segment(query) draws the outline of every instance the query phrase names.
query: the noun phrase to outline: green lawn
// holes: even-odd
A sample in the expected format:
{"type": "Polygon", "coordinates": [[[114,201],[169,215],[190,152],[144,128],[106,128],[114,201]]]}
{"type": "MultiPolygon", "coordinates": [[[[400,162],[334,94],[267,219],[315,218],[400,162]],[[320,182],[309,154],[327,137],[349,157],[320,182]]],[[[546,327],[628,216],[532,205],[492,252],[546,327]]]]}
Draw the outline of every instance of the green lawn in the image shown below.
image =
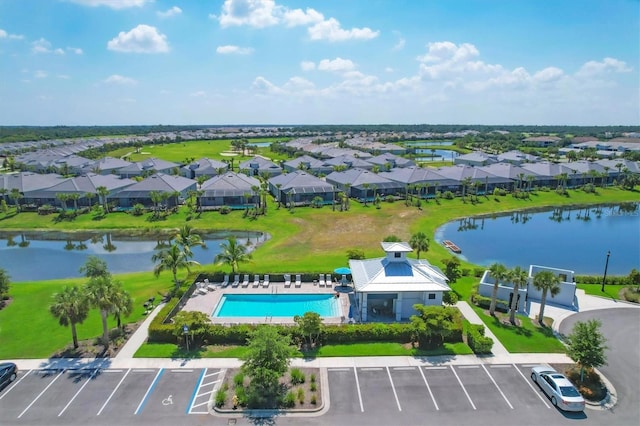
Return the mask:
{"type": "Polygon", "coordinates": [[[584,290],[586,294],[597,296],[604,297],[616,300],[620,300],[619,291],[625,286],[611,285],[605,285],[605,291],[601,292],[602,286],[601,284],[577,284],[577,288],[584,290]]]}
{"type": "MultiPolygon", "coordinates": [[[[136,217],[123,213],[111,213],[99,221],[91,214],[85,214],[72,221],[56,222],[56,215],[42,216],[35,213],[0,213],[0,229],[9,230],[33,229],[70,231],[86,229],[128,229],[131,234],[143,234],[178,228],[186,223],[199,230],[244,230],[269,232],[270,239],[255,249],[252,262],[240,265],[241,273],[327,273],[339,266],[347,265],[347,249],[361,249],[368,258],[381,256],[380,241],[392,234],[406,240],[418,230],[432,236],[437,228],[448,221],[469,216],[538,207],[575,204],[611,203],[638,200],[637,192],[598,188],[598,194],[587,194],[580,191],[570,191],[570,197],[561,196],[553,192],[539,192],[524,200],[511,197],[487,198],[480,197],[479,203],[471,204],[460,199],[423,202],[421,209],[406,207],[403,202],[383,203],[379,209],[352,201],[349,212],[333,211],[329,205],[317,210],[307,207],[290,211],[284,208],[278,209],[273,201],[269,202],[267,214],[254,220],[243,217],[243,212],[235,211],[227,215],[208,211],[197,217],[189,217],[185,208],[161,221],[149,221],[149,215],[136,217]]],[[[10,294],[14,301],[0,313],[0,358],[45,357],[71,342],[70,328],[60,327],[48,311],[51,295],[66,284],[82,283],[81,278],[53,281],[12,283],[10,294]]],[[[117,276],[136,299],[136,311],[129,321],[135,321],[142,317],[142,302],[159,291],[166,291],[171,285],[171,273],[164,273],[157,280],[150,271],[117,276]]],[[[538,337],[538,333],[516,333],[502,331],[508,349],[515,352],[529,351],[534,352],[549,351],[545,342],[553,339],[547,336],[538,337]]],[[[80,339],[90,338],[101,333],[97,313],[93,312],[87,321],[78,328],[80,339]]],[[[432,242],[429,251],[422,255],[434,264],[443,267],[442,261],[451,257],[451,253],[442,246],[432,242]]],[[[466,300],[478,278],[468,276],[451,285],[466,300]]],[[[206,271],[229,271],[229,267],[206,264],[199,269],[206,271]]],[[[463,262],[462,268],[475,269],[474,265],[463,262]]]]}
{"type": "MultiPolygon", "coordinates": [[[[424,356],[447,355],[464,355],[473,353],[465,343],[446,343],[443,347],[431,350],[423,350],[406,347],[398,343],[390,343],[370,342],[368,343],[361,343],[337,345],[325,345],[314,351],[305,353],[298,352],[298,357],[344,357],[367,356],[424,356]]],[[[219,347],[205,347],[195,351],[187,351],[174,344],[147,344],[142,345],[135,355],[136,358],[241,358],[246,352],[247,348],[243,346],[219,347]]]]}

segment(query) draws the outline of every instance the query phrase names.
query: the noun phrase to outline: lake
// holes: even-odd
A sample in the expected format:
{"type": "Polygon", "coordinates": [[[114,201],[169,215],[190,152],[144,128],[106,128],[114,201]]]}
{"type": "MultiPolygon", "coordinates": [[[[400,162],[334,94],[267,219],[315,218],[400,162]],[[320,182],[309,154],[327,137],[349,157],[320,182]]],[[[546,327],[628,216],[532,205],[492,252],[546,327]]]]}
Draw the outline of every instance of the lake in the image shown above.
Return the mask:
{"type": "MultiPolygon", "coordinates": [[[[157,250],[168,246],[167,236],[154,237],[150,236],[133,237],[122,233],[88,232],[69,233],[59,232],[11,232],[1,231],[0,236],[0,267],[8,272],[13,282],[56,279],[81,276],[79,269],[91,254],[105,260],[111,273],[121,273],[153,270],[155,265],[150,259],[157,250]]],[[[197,246],[192,248],[193,260],[203,264],[212,263],[215,256],[221,251],[220,244],[231,236],[236,236],[241,244],[248,245],[250,249],[267,238],[265,234],[254,232],[238,232],[223,231],[202,234],[206,247],[197,246]]]]}
{"type": "Polygon", "coordinates": [[[415,153],[419,156],[414,159],[417,161],[453,161],[455,157],[459,156],[458,152],[450,150],[433,149],[415,149],[415,153]],[[427,154],[430,156],[419,157],[420,154],[427,154]]]}
{"type": "Polygon", "coordinates": [[[436,231],[436,241],[441,245],[443,240],[453,241],[462,251],[460,257],[478,265],[487,266],[495,262],[501,263],[510,268],[520,266],[527,269],[532,264],[572,270],[581,275],[603,275],[607,252],[611,251],[607,274],[628,275],[632,268],[640,269],[640,212],[638,204],[627,204],[622,206],[603,206],[584,208],[559,208],[535,212],[522,211],[500,216],[468,218],[447,223],[436,231]]]}

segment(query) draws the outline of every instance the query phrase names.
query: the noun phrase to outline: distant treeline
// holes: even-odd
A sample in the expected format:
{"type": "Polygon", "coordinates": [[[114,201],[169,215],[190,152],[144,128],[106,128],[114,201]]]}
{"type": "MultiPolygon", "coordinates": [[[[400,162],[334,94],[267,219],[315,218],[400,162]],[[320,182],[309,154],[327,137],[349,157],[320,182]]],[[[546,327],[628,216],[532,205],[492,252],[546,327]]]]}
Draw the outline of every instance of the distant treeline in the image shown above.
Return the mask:
{"type": "Polygon", "coordinates": [[[435,125],[427,124],[401,125],[382,124],[378,125],[303,125],[299,126],[237,125],[214,126],[208,125],[150,125],[126,126],[0,126],[0,143],[7,142],[35,141],[56,139],[107,136],[142,135],[159,132],[169,132],[190,131],[215,128],[233,127],[247,129],[254,127],[271,127],[275,130],[309,132],[315,133],[330,132],[419,132],[444,133],[474,130],[485,133],[498,130],[516,133],[549,134],[602,137],[609,136],[618,136],[622,133],[638,131],[639,127],[627,126],[543,126],[521,125],[514,126],[486,125],[435,125]]]}

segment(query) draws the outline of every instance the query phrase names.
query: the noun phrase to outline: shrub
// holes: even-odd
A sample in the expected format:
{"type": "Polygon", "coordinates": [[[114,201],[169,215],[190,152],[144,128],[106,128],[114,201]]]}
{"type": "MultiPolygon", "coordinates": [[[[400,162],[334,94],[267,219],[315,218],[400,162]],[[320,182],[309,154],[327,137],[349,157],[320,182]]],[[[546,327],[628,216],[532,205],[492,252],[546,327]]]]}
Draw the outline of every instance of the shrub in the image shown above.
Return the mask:
{"type": "Polygon", "coordinates": [[[442,300],[444,304],[449,305],[455,305],[459,300],[458,294],[453,291],[443,292],[443,298],[442,300]]]}
{"type": "Polygon", "coordinates": [[[317,391],[317,384],[314,382],[313,381],[310,385],[310,391],[315,392],[317,391]]]}
{"type": "Polygon", "coordinates": [[[365,255],[363,250],[357,249],[349,249],[351,250],[347,250],[347,255],[348,259],[352,259],[361,260],[365,258],[365,255]]]}
{"type": "MultiPolygon", "coordinates": [[[[471,300],[475,305],[484,309],[489,309],[491,304],[491,298],[480,295],[476,293],[471,295],[471,300]]],[[[502,312],[508,312],[509,308],[508,301],[499,299],[496,299],[496,310],[502,312]]]]}
{"type": "Polygon", "coordinates": [[[454,199],[455,196],[454,196],[453,192],[449,191],[444,191],[446,192],[442,193],[442,198],[447,200],[451,200],[454,199]]]}
{"type": "Polygon", "coordinates": [[[311,397],[310,402],[311,404],[316,405],[317,403],[317,399],[316,394],[313,394],[311,397]]]}
{"type": "Polygon", "coordinates": [[[303,388],[299,388],[297,392],[297,398],[300,404],[304,404],[305,398],[305,393],[303,388]]]}
{"type": "Polygon", "coordinates": [[[310,381],[311,383],[315,383],[316,381],[316,376],[313,372],[310,376],[310,381]]]}
{"type": "Polygon", "coordinates": [[[222,387],[216,392],[215,399],[215,406],[219,408],[224,406],[226,399],[227,396],[226,391],[224,387],[222,387]]]}
{"type": "Polygon", "coordinates": [[[135,204],[130,211],[130,213],[134,216],[139,216],[143,215],[145,211],[145,206],[139,203],[137,204],[135,204]]]}
{"type": "Polygon", "coordinates": [[[484,325],[480,324],[472,324],[465,320],[465,325],[467,344],[472,350],[475,354],[490,354],[493,344],[493,339],[484,336],[484,325]]]}
{"type": "Polygon", "coordinates": [[[219,211],[221,213],[219,214],[225,215],[229,214],[231,212],[231,208],[228,206],[222,206],[219,211]]]}
{"type": "Polygon", "coordinates": [[[291,391],[290,392],[289,390],[283,399],[282,404],[285,408],[291,408],[295,406],[295,402],[296,398],[295,394],[291,391]]]}
{"type": "Polygon", "coordinates": [[[479,278],[484,274],[485,269],[483,268],[474,268],[474,277],[479,278]]]}
{"type": "Polygon", "coordinates": [[[295,368],[291,370],[291,382],[294,386],[295,385],[301,384],[305,382],[305,376],[300,369],[296,368],[295,368]]]}
{"type": "Polygon", "coordinates": [[[242,387],[244,384],[244,374],[242,373],[237,373],[233,378],[234,385],[237,387],[242,387]]]}
{"type": "Polygon", "coordinates": [[[493,195],[496,196],[506,196],[507,193],[506,190],[499,188],[494,188],[493,195]]]}

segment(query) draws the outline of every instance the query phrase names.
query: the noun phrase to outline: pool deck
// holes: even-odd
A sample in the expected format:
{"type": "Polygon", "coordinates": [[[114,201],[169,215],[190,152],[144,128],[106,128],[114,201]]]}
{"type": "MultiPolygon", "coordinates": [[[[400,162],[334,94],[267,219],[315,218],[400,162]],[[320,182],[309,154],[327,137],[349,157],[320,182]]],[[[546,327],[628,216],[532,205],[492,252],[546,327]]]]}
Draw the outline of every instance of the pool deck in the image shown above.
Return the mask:
{"type": "Polygon", "coordinates": [[[211,317],[223,294],[339,294],[340,317],[322,317],[323,324],[340,324],[348,322],[349,303],[349,294],[353,288],[344,286],[337,286],[321,287],[312,282],[303,282],[300,287],[295,287],[294,283],[286,289],[283,282],[270,282],[268,287],[252,287],[252,283],[247,287],[238,286],[234,288],[229,285],[225,289],[216,284],[215,290],[202,294],[196,292],[187,302],[183,309],[185,311],[200,311],[210,316],[212,323],[225,325],[242,324],[263,324],[267,323],[282,324],[293,324],[293,317],[225,317],[219,318],[211,317]]]}

